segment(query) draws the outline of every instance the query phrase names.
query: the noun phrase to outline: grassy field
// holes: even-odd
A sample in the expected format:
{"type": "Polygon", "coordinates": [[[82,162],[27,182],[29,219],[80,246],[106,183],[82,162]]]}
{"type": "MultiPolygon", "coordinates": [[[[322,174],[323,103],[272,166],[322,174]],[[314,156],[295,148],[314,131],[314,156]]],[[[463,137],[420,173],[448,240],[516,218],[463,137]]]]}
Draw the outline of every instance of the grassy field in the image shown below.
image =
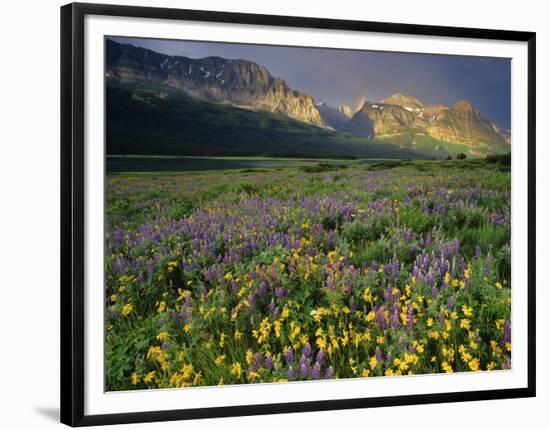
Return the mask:
{"type": "Polygon", "coordinates": [[[153,173],[164,172],[186,172],[214,170],[232,170],[261,169],[306,166],[315,166],[321,164],[329,164],[333,166],[345,166],[357,164],[368,164],[384,162],[390,160],[378,159],[323,159],[301,158],[253,157],[226,156],[214,157],[171,156],[106,156],[106,168],[108,173],[149,172],[153,173]]]}
{"type": "Polygon", "coordinates": [[[343,165],[326,161],[266,169],[258,158],[260,169],[227,167],[227,163],[241,161],[222,158],[224,170],[188,172],[107,175],[106,272],[106,378],[108,390],[120,390],[384,376],[507,369],[511,368],[510,201],[510,170],[505,158],[494,160],[354,163],[343,165]]]}

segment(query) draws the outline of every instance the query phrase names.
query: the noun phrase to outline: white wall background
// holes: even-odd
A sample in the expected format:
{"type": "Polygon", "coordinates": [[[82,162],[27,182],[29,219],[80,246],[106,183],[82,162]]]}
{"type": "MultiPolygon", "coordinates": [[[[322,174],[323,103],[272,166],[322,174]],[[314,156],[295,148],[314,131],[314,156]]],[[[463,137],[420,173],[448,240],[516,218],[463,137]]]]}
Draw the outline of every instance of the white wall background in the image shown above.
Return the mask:
{"type": "MultiPolygon", "coordinates": [[[[0,287],[2,294],[0,320],[0,427],[12,429],[27,428],[47,429],[58,425],[59,299],[59,6],[64,2],[57,0],[27,0],[3,4],[0,27],[0,146],[0,287]]],[[[347,0],[322,3],[318,0],[279,0],[275,2],[211,0],[110,1],[103,3],[116,3],[287,15],[537,31],[538,116],[537,145],[538,291],[538,398],[532,399],[508,400],[361,410],[193,421],[181,423],[140,424],[139,428],[173,429],[177,428],[212,429],[222,426],[226,429],[291,428],[303,427],[320,429],[347,426],[391,429],[405,427],[409,430],[443,427],[447,430],[489,426],[501,429],[542,428],[550,422],[546,412],[550,401],[549,373],[547,364],[550,314],[544,307],[547,298],[545,269],[550,258],[550,228],[547,222],[550,154],[550,134],[546,128],[550,107],[546,101],[550,98],[550,41],[549,12],[542,1],[464,0],[448,4],[439,0],[395,0],[375,3],[347,0]]]]}

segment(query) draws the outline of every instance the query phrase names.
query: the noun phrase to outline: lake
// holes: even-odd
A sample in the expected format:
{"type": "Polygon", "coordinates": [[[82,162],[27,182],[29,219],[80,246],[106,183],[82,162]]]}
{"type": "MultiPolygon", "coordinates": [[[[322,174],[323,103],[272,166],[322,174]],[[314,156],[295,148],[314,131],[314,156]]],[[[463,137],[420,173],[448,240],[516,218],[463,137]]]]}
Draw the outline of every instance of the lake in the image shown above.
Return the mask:
{"type": "Polygon", "coordinates": [[[378,162],[382,160],[334,160],[312,159],[286,158],[254,157],[198,157],[176,156],[107,156],[106,165],[107,173],[140,172],[177,172],[196,171],[219,170],[242,169],[258,169],[292,167],[299,166],[317,164],[325,162],[335,165],[344,165],[371,162],[378,162]]]}

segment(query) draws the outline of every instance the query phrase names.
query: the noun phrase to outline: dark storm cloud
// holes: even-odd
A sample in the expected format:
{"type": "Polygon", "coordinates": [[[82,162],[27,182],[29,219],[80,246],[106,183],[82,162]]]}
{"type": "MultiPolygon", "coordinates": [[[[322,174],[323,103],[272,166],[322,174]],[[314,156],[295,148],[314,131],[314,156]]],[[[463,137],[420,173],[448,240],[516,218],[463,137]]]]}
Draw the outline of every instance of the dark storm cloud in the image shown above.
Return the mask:
{"type": "Polygon", "coordinates": [[[511,67],[509,59],[465,56],[457,56],[307,48],[282,47],[261,45],[174,41],[170,40],[111,37],[120,43],[129,43],[170,55],[180,55],[195,58],[210,56],[219,56],[230,59],[240,58],[256,62],[268,68],[272,75],[283,78],[293,88],[307,92],[313,96],[316,102],[324,101],[331,105],[346,104],[354,108],[365,100],[377,101],[396,92],[415,96],[425,104],[439,103],[451,105],[462,99],[468,100],[486,117],[504,129],[510,128],[511,116],[511,67]]]}

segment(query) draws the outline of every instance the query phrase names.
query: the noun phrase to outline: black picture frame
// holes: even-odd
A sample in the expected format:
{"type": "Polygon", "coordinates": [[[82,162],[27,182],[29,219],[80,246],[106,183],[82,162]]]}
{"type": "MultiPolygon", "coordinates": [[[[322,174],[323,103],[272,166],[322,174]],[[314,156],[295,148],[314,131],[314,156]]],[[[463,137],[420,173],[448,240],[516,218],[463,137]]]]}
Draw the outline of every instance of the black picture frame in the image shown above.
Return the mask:
{"type": "Polygon", "coordinates": [[[526,32],[402,24],[220,12],[80,3],[61,6],[61,269],[61,422],[71,426],[82,426],[269,414],[393,406],[419,404],[529,397],[535,396],[536,375],[535,350],[535,251],[536,247],[535,212],[536,42],[536,33],[526,32]],[[84,365],[84,270],[84,184],[85,150],[84,145],[84,19],[86,15],[97,15],[242,24],[347,30],[369,32],[526,42],[528,46],[528,289],[528,387],[522,388],[366,398],[270,404],[255,404],[239,406],[93,415],[85,415],[84,365]]]}

